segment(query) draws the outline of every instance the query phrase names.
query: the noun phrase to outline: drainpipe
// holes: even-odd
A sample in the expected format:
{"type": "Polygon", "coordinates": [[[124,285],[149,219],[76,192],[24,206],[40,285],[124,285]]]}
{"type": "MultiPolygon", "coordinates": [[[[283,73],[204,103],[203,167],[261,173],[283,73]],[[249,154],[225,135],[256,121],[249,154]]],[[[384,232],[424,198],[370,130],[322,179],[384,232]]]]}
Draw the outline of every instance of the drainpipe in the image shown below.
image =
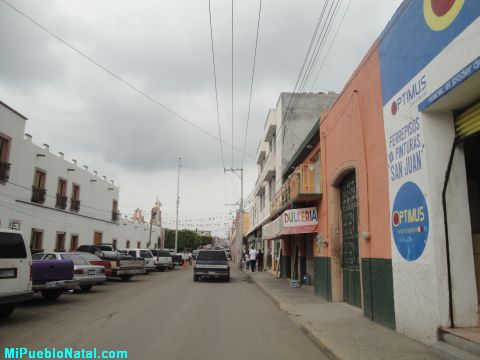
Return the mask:
{"type": "Polygon", "coordinates": [[[448,285],[449,307],[449,313],[450,327],[454,329],[453,297],[452,294],[452,286],[451,267],[450,252],[447,211],[446,200],[446,193],[451,171],[451,169],[456,148],[459,142],[456,137],[453,142],[449,160],[447,166],[442,194],[442,202],[444,219],[445,241],[446,247],[447,267],[448,285]]]}

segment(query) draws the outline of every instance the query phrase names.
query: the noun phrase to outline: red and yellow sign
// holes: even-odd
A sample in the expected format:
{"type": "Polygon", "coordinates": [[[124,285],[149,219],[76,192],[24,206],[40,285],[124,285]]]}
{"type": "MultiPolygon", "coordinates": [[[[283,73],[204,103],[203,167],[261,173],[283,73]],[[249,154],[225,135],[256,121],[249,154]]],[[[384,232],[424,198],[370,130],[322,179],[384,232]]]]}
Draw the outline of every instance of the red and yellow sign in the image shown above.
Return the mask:
{"type": "Polygon", "coordinates": [[[424,17],[427,24],[432,30],[437,31],[441,31],[445,29],[453,22],[460,12],[464,4],[464,0],[424,0],[423,7],[424,13],[424,17]]]}

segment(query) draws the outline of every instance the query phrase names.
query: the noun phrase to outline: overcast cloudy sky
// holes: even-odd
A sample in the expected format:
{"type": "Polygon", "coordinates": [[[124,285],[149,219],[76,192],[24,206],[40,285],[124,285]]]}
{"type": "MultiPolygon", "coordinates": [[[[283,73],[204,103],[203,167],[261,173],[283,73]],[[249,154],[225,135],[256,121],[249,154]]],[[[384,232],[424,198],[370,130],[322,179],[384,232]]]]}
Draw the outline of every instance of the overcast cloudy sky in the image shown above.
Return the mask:
{"type": "MultiPolygon", "coordinates": [[[[231,208],[224,205],[238,201],[240,192],[239,181],[233,174],[224,174],[219,142],[175,117],[100,69],[14,11],[0,0],[0,99],[28,117],[27,129],[36,144],[48,143],[52,152],[63,151],[67,159],[74,159],[120,184],[120,209],[123,214],[131,214],[136,206],[148,210],[157,196],[162,203],[166,221],[174,219],[176,190],[177,158],[182,156],[180,219],[207,218],[227,213],[231,208]]],[[[6,0],[63,39],[161,103],[212,134],[218,135],[210,37],[208,0],[90,0],[6,0]]],[[[254,156],[268,110],[276,105],[279,93],[292,90],[325,0],[263,0],[253,96],[246,152],[254,156]]],[[[401,1],[352,0],[342,26],[315,84],[307,87],[306,91],[340,91],[363,56],[391,17],[401,1]]],[[[234,0],[234,86],[233,145],[241,149],[244,142],[259,0],[234,0]]],[[[231,143],[232,132],[231,31],[231,1],[211,0],[222,136],[225,142],[231,143]]],[[[245,156],[245,195],[251,192],[257,173],[255,159],[245,156]]],[[[225,146],[225,167],[241,166],[241,154],[235,150],[232,163],[231,147],[225,146]]],[[[342,0],[328,43],[332,40],[350,0],[342,0]]]]}

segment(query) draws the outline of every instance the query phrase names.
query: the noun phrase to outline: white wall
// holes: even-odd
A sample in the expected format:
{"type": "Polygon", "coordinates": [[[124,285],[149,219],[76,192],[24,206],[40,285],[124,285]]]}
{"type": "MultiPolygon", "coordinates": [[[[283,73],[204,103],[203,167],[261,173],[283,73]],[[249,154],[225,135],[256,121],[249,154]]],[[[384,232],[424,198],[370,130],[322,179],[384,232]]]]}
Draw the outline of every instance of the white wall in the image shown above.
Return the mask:
{"type": "MultiPolygon", "coordinates": [[[[0,104],[0,133],[6,135],[11,138],[10,152],[8,161],[11,165],[9,182],[0,185],[0,228],[7,228],[11,220],[20,220],[20,228],[24,233],[27,239],[30,239],[32,228],[43,230],[43,249],[48,250],[54,250],[57,232],[66,232],[65,246],[68,251],[70,240],[70,235],[74,234],[79,236],[79,244],[92,244],[95,230],[103,233],[103,242],[110,242],[116,238],[120,247],[124,247],[127,239],[131,241],[131,247],[137,247],[137,241],[141,241],[142,247],[146,247],[149,237],[149,229],[148,225],[132,223],[122,220],[117,223],[112,222],[112,210],[113,200],[119,200],[119,188],[110,182],[56,155],[24,138],[25,120],[17,114],[0,104]],[[36,167],[46,171],[46,182],[45,186],[47,193],[44,204],[35,204],[31,202],[33,180],[36,167]],[[68,201],[66,210],[55,209],[57,187],[59,176],[67,181],[67,191],[68,201]],[[76,212],[70,212],[70,200],[73,183],[80,185],[80,210],[76,212]]],[[[162,234],[162,228],[154,227],[155,232],[152,231],[152,246],[157,243],[158,234],[162,234]]]]}

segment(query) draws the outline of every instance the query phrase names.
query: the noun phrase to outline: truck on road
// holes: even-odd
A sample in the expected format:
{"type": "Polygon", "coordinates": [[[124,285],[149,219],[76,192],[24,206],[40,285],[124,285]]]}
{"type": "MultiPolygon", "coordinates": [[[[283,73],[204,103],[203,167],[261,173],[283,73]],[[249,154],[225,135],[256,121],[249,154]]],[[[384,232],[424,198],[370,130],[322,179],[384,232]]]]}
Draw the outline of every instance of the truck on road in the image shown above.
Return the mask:
{"type": "Polygon", "coordinates": [[[134,275],[145,274],[145,263],[143,259],[138,259],[117,250],[116,250],[112,244],[101,243],[96,245],[82,245],[77,248],[77,252],[87,252],[96,255],[101,259],[111,261],[112,277],[118,277],[124,281],[129,281],[134,275]]]}
{"type": "Polygon", "coordinates": [[[58,260],[54,258],[43,260],[35,260],[36,257],[40,259],[43,254],[33,255],[31,277],[32,275],[32,290],[36,292],[40,292],[45,299],[51,301],[56,300],[61,295],[64,290],[73,290],[79,286],[79,281],[73,279],[74,271],[74,265],[72,260],[58,260]]]}

